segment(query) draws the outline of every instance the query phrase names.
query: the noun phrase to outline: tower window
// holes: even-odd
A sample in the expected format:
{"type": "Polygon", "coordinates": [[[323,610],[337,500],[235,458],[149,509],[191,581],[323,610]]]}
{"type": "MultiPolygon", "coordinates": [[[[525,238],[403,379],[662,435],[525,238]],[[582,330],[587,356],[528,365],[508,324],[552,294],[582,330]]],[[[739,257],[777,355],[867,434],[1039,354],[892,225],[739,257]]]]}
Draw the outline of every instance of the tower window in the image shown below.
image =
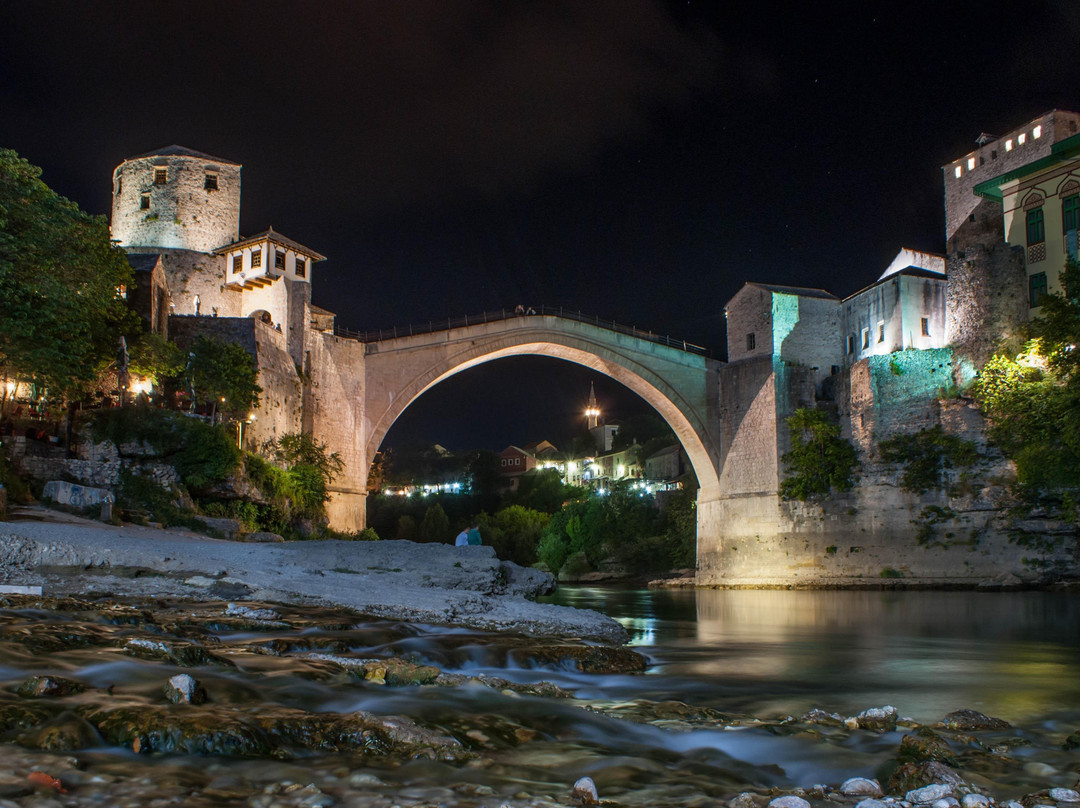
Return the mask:
{"type": "Polygon", "coordinates": [[[1031,308],[1040,307],[1042,298],[1047,292],[1047,276],[1045,272],[1040,272],[1029,276],[1029,304],[1031,308]]]}
{"type": "Polygon", "coordinates": [[[1041,125],[1034,127],[1033,132],[1033,138],[1036,139],[1040,138],[1042,133],[1042,129],[1041,125]]]}
{"type": "Polygon", "coordinates": [[[746,336],[746,350],[749,351],[755,350],[756,344],[756,337],[755,333],[747,333],[746,336]]]}
{"type": "Polygon", "coordinates": [[[154,168],[154,185],[162,185],[167,183],[167,168],[154,168]]]}
{"type": "Polygon", "coordinates": [[[930,336],[929,321],[927,317],[923,317],[921,320],[921,332],[923,336],[930,336]]]}
{"type": "Polygon", "coordinates": [[[1031,210],[1027,211],[1026,217],[1027,231],[1027,240],[1029,245],[1041,243],[1045,241],[1045,234],[1044,213],[1042,207],[1038,207],[1031,210]]]}
{"type": "Polygon", "coordinates": [[[150,207],[150,196],[147,192],[140,195],[140,210],[148,210],[150,207]]]}
{"type": "Polygon", "coordinates": [[[884,342],[885,336],[885,327],[882,321],[878,326],[878,342],[880,343],[884,342]]]}
{"type": "Polygon", "coordinates": [[[1008,152],[1012,150],[1013,148],[1013,143],[1012,139],[1007,139],[1005,145],[1006,151],[1008,152]]]}
{"type": "Polygon", "coordinates": [[[849,355],[854,354],[855,350],[855,336],[852,334],[847,336],[847,352],[849,355]]]}
{"type": "Polygon", "coordinates": [[[238,254],[233,256],[232,263],[232,271],[235,273],[240,273],[243,269],[243,258],[242,254],[238,254]]]}
{"type": "Polygon", "coordinates": [[[275,268],[285,270],[285,260],[286,256],[284,251],[280,250],[275,250],[275,268]]]}
{"type": "Polygon", "coordinates": [[[1080,229],[1080,193],[1063,198],[1062,202],[1063,220],[1063,232],[1080,229]]]}
{"type": "Polygon", "coordinates": [[[1026,133],[1020,133],[1017,138],[1017,145],[1024,145],[1026,141],[1026,133]]]}
{"type": "Polygon", "coordinates": [[[122,188],[122,178],[117,178],[116,185],[116,190],[115,192],[118,197],[121,194],[122,188]]]}
{"type": "Polygon", "coordinates": [[[262,253],[261,249],[251,251],[251,264],[252,268],[261,267],[262,259],[262,253]]]}
{"type": "Polygon", "coordinates": [[[862,331],[862,348],[865,349],[869,348],[870,340],[870,333],[869,328],[864,328],[862,331]]]}
{"type": "Polygon", "coordinates": [[[295,275],[300,278],[306,277],[306,268],[307,264],[306,260],[297,256],[295,263],[295,275]]]}
{"type": "Polygon", "coordinates": [[[213,191],[218,190],[218,176],[215,174],[206,174],[204,180],[204,189],[208,191],[213,191]]]}

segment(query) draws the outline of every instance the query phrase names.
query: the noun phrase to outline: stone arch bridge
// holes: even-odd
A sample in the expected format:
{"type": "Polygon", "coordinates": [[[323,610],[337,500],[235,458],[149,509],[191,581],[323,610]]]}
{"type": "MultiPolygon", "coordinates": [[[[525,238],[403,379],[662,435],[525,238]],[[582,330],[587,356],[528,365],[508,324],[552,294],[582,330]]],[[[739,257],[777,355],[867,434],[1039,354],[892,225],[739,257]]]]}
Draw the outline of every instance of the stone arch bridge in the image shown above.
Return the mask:
{"type": "Polygon", "coordinates": [[[309,357],[312,404],[305,413],[306,427],[344,456],[348,477],[335,481],[329,509],[332,525],[351,530],[364,524],[366,475],[380,444],[397,418],[423,393],[454,374],[486,362],[511,356],[540,355],[572,361],[615,379],[645,399],[670,425],[686,452],[699,481],[698,506],[699,535],[711,523],[720,495],[721,451],[719,405],[719,371],[723,363],[708,357],[698,346],[573,313],[545,308],[534,314],[508,316],[496,313],[413,330],[357,334],[344,333],[313,342],[313,355],[309,357]]]}

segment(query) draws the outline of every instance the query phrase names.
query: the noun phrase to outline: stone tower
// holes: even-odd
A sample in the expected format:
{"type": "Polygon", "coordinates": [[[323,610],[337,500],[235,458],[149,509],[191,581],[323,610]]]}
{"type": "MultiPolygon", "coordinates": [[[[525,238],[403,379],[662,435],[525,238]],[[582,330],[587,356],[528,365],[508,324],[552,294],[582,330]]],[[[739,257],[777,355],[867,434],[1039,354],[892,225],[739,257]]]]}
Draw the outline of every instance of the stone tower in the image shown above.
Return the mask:
{"type": "Polygon", "coordinates": [[[598,426],[601,413],[597,401],[595,394],[594,384],[590,381],[590,393],[585,412],[587,429],[592,430],[598,426]]]}
{"type": "Polygon", "coordinates": [[[208,253],[239,239],[241,164],[175,145],[124,160],[113,172],[112,236],[121,246],[138,251],[177,249],[208,253]]]}

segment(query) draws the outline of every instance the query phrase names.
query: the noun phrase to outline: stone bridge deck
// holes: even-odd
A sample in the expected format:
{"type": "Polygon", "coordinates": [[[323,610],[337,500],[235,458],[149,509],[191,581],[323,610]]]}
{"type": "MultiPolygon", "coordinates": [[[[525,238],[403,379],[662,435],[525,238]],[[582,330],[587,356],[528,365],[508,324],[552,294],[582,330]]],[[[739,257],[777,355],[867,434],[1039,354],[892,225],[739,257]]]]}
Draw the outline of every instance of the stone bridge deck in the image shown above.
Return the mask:
{"type": "Polygon", "coordinates": [[[608,320],[561,307],[542,306],[537,309],[530,307],[524,313],[504,309],[488,311],[473,315],[435,320],[386,329],[358,331],[335,327],[334,335],[367,343],[379,342],[406,337],[449,331],[459,328],[535,316],[550,316],[591,325],[610,331],[653,342],[690,353],[711,357],[711,349],[682,340],[608,320]]]}

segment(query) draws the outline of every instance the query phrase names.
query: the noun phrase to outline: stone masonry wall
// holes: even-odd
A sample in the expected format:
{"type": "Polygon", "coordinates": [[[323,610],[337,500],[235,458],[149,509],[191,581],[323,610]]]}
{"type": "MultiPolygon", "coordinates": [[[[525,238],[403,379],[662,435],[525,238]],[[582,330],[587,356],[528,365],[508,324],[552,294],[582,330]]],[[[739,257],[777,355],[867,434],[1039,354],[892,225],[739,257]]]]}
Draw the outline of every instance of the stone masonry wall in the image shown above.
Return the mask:
{"type": "Polygon", "coordinates": [[[240,165],[181,155],[158,155],[124,161],[114,172],[111,226],[112,237],[124,248],[136,247],[190,250],[207,253],[238,239],[241,183],[240,165]],[[154,170],[162,167],[168,172],[165,184],[154,184],[154,170]],[[206,190],[206,174],[217,176],[217,190],[206,190]],[[143,194],[149,195],[149,208],[141,208],[143,194]]]}
{"type": "Polygon", "coordinates": [[[950,255],[947,260],[948,280],[946,313],[946,337],[960,359],[966,360],[975,367],[981,367],[993,354],[996,339],[1008,339],[1017,335],[1028,318],[1028,283],[1022,248],[1017,248],[1001,243],[991,247],[975,244],[964,251],[950,255]]]}

